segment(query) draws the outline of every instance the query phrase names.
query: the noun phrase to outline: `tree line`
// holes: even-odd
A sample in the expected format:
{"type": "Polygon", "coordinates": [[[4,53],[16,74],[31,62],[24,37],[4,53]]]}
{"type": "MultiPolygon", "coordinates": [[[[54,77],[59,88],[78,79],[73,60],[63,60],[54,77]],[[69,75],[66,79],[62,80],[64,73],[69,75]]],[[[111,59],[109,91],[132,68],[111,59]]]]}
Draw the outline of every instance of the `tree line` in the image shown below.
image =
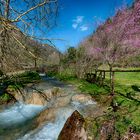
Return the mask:
{"type": "Polygon", "coordinates": [[[131,7],[120,8],[117,12],[116,15],[111,18],[108,18],[104,23],[100,24],[96,30],[93,34],[89,36],[80,43],[77,48],[72,47],[68,49],[67,53],[66,53],[62,59],[62,63],[68,65],[74,65],[75,69],[75,72],[76,76],[81,77],[87,72],[92,71],[92,69],[97,69],[102,65],[108,66],[108,67],[110,71],[110,77],[112,77],[112,71],[114,67],[128,67],[132,66],[135,67],[139,67],[140,65],[140,33],[140,1],[136,0],[131,7]]]}

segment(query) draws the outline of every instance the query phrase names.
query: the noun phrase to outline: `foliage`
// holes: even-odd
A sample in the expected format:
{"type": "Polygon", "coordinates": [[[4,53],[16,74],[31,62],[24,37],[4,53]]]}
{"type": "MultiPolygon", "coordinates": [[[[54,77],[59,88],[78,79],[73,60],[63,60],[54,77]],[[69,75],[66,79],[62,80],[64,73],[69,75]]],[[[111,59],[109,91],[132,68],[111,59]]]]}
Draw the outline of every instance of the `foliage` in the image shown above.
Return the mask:
{"type": "Polygon", "coordinates": [[[73,80],[76,79],[76,76],[72,74],[71,70],[67,69],[69,70],[65,70],[65,72],[61,73],[57,73],[51,72],[47,73],[48,76],[55,77],[60,80],[65,81],[73,80]]]}
{"type": "Polygon", "coordinates": [[[76,52],[77,50],[73,47],[69,47],[71,48],[68,48],[66,53],[65,53],[61,59],[61,62],[64,66],[65,64],[70,65],[71,63],[75,63],[76,61],[76,52]]]}
{"type": "Polygon", "coordinates": [[[3,78],[1,82],[0,82],[2,86],[0,86],[0,90],[4,92],[0,94],[0,99],[3,101],[9,101],[7,100],[11,99],[11,94],[10,96],[9,92],[7,92],[12,90],[13,91],[18,90],[24,87],[29,83],[32,83],[40,80],[40,75],[39,77],[38,73],[29,71],[21,74],[20,74],[10,77],[8,77],[4,79],[3,78]],[[4,87],[3,85],[7,86],[5,87],[7,88],[3,89],[4,87]],[[7,90],[8,88],[8,91],[7,90]]]}
{"type": "MultiPolygon", "coordinates": [[[[100,63],[109,65],[109,67],[114,67],[114,65],[124,66],[128,65],[132,65],[130,63],[134,64],[136,63],[132,62],[132,58],[137,57],[139,56],[140,52],[140,38],[139,40],[140,34],[140,23],[139,25],[140,17],[139,11],[140,7],[140,1],[136,1],[131,9],[125,8],[119,9],[119,10],[114,17],[110,18],[104,23],[97,28],[96,32],[95,32],[85,40],[81,42],[82,46],[86,49],[86,53],[90,58],[94,59],[96,64],[100,63]]],[[[133,61],[138,61],[137,59],[133,59],[133,61]]]]}
{"type": "Polygon", "coordinates": [[[71,62],[75,62],[76,58],[76,49],[74,47],[70,47],[70,49],[69,47],[67,51],[68,55],[68,60],[71,62]]]}

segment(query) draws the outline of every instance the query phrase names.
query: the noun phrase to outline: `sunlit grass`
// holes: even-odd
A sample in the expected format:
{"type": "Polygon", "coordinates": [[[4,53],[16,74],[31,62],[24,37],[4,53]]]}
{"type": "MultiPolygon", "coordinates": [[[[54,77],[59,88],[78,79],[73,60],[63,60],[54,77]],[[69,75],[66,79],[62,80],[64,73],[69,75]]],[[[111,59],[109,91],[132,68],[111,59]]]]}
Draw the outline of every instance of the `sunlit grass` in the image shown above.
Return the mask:
{"type": "Polygon", "coordinates": [[[134,84],[140,85],[140,72],[116,72],[115,75],[115,80],[116,82],[121,84],[124,85],[136,85],[134,84]]]}
{"type": "MultiPolygon", "coordinates": [[[[119,135],[124,135],[128,130],[129,127],[133,128],[134,132],[139,133],[140,131],[140,127],[139,129],[140,123],[140,105],[139,100],[140,94],[135,91],[134,90],[132,87],[134,85],[140,86],[140,73],[138,72],[116,72],[115,75],[115,101],[119,106],[119,108],[117,112],[115,113],[117,117],[117,119],[115,123],[115,126],[116,130],[121,134],[119,135]],[[137,101],[131,99],[131,98],[127,97],[130,92],[130,96],[135,99],[137,99],[137,101]]],[[[108,108],[109,106],[110,108],[111,101],[109,83],[109,73],[106,73],[106,78],[104,82],[104,86],[101,86],[97,84],[90,83],[84,80],[79,79],[71,75],[72,74],[69,75],[65,73],[61,74],[57,74],[56,76],[58,79],[63,80],[66,82],[73,84],[84,94],[90,94],[96,102],[97,102],[104,107],[108,108]]],[[[101,118],[104,120],[109,119],[110,113],[107,113],[105,117],[106,118],[101,118]]],[[[93,128],[95,131],[96,126],[93,121],[93,128]]]]}

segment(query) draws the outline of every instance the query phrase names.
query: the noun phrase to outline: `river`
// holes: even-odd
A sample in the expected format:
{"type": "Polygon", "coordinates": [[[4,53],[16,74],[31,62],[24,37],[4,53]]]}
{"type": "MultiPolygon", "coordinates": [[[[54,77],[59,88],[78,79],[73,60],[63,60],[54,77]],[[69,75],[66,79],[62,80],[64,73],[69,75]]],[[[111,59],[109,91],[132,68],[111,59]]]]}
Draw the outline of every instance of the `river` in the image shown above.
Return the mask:
{"type": "MultiPolygon", "coordinates": [[[[3,110],[1,110],[0,115],[0,140],[57,140],[58,136],[64,125],[64,124],[69,116],[76,110],[77,110],[82,114],[85,116],[89,108],[97,106],[96,105],[96,103],[92,101],[89,101],[85,103],[75,102],[70,100],[70,102],[64,106],[58,106],[53,107],[53,106],[45,106],[38,105],[26,104],[21,102],[14,105],[3,110]],[[36,126],[36,119],[38,116],[38,114],[44,110],[46,110],[48,109],[50,110],[49,114],[45,114],[46,116],[52,114],[50,113],[54,114],[52,115],[54,119],[53,120],[51,119],[45,122],[38,126],[36,126]],[[52,109],[53,110],[49,109],[51,107],[52,109]]],[[[46,77],[42,76],[43,82],[36,85],[36,88],[46,89],[54,87],[59,87],[63,89],[68,92],[69,92],[70,95],[76,94],[73,86],[71,85],[65,84],[53,78],[46,77]]],[[[66,97],[70,99],[71,96],[66,97]]]]}

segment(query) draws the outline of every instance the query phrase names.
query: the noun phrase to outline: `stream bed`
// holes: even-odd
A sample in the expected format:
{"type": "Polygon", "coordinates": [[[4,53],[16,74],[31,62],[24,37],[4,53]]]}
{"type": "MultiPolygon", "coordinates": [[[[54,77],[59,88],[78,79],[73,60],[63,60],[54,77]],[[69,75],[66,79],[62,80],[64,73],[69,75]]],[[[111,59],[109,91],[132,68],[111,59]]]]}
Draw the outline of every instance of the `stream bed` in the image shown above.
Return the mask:
{"type": "MultiPolygon", "coordinates": [[[[96,103],[91,101],[85,102],[87,103],[82,104],[79,102],[75,102],[70,100],[70,102],[64,106],[60,106],[54,107],[52,105],[52,110],[47,106],[35,105],[20,103],[18,103],[8,108],[7,108],[0,112],[0,140],[57,140],[58,136],[64,125],[68,117],[76,110],[78,110],[82,115],[86,116],[86,114],[89,108],[93,107],[93,109],[96,105],[96,103]],[[46,110],[48,109],[50,110],[49,114],[45,114],[46,116],[51,114],[52,112],[52,118],[55,118],[53,119],[49,119],[38,126],[36,123],[36,119],[40,113],[44,110],[46,110]]],[[[72,94],[75,94],[73,88],[74,87],[70,85],[66,85],[59,81],[55,79],[46,77],[43,77],[44,82],[37,85],[37,88],[41,88],[44,89],[52,87],[58,87],[63,88],[68,92],[72,94]]]]}

